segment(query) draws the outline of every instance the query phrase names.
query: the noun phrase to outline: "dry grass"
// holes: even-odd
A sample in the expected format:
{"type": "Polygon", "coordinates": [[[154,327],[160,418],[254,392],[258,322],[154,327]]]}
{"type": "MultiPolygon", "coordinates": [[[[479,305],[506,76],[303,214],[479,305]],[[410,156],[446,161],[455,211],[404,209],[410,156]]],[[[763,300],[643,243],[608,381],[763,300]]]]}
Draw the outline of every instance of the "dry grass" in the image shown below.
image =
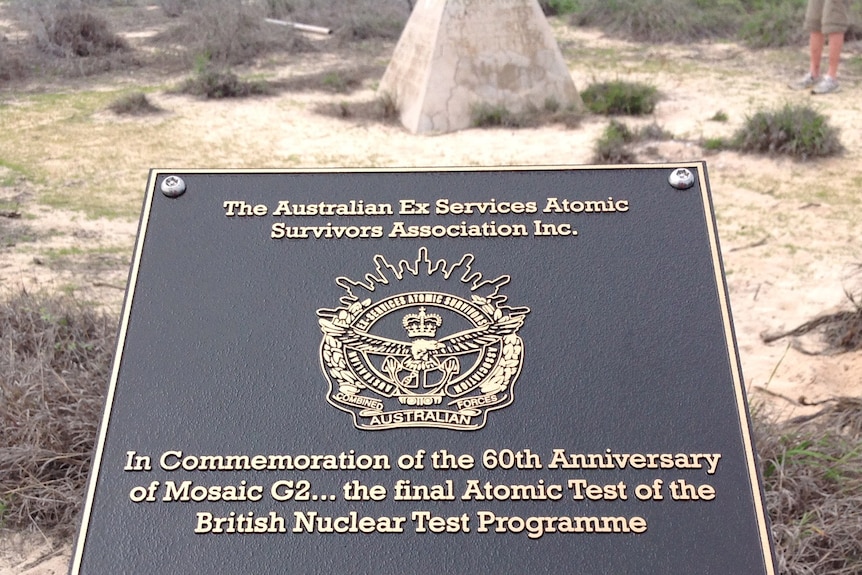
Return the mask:
{"type": "MultiPolygon", "coordinates": [[[[21,294],[0,303],[0,468],[0,513],[6,526],[19,529],[34,525],[60,536],[71,534],[81,504],[113,351],[115,321],[69,299],[21,294]]],[[[781,571],[785,575],[858,575],[862,570],[862,398],[838,398],[828,402],[814,415],[790,421],[774,421],[755,409],[754,417],[756,438],[781,571]]]]}
{"type": "Polygon", "coordinates": [[[113,348],[116,323],[114,319],[97,313],[78,303],[53,297],[22,294],[0,303],[0,470],[0,511],[4,525],[18,528],[36,525],[61,535],[69,535],[75,527],[103,403],[103,392],[107,384],[113,348]]]}
{"type": "Polygon", "coordinates": [[[847,296],[854,309],[825,314],[816,317],[791,330],[777,333],[761,335],[764,342],[770,343],[786,337],[797,337],[809,334],[817,334],[827,346],[822,353],[850,352],[862,349],[862,302],[857,301],[857,297],[848,292],[847,296]]]}
{"type": "Polygon", "coordinates": [[[156,114],[164,112],[163,109],[151,103],[145,94],[141,92],[134,92],[120,97],[109,104],[108,109],[118,115],[127,115],[138,116],[156,114]]]}
{"type": "Polygon", "coordinates": [[[772,521],[772,530],[777,546],[780,572],[784,575],[858,575],[862,570],[862,398],[839,398],[815,415],[782,423],[755,416],[757,442],[765,484],[767,503],[772,521]]]}
{"type": "Polygon", "coordinates": [[[349,121],[360,124],[368,122],[394,125],[398,123],[398,110],[396,102],[391,98],[386,96],[382,96],[370,100],[349,102],[343,101],[336,103],[325,103],[315,106],[314,111],[319,114],[349,121]]]}

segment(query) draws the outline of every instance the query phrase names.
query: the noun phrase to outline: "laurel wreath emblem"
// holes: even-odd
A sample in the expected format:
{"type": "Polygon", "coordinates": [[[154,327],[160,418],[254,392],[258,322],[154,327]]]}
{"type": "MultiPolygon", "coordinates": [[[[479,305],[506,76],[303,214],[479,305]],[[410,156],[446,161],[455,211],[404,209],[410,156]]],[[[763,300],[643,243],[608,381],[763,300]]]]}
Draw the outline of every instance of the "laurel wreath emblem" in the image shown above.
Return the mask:
{"type": "MultiPolygon", "coordinates": [[[[332,319],[320,318],[319,325],[324,335],[322,343],[321,358],[324,369],[336,384],[340,393],[347,395],[356,395],[367,387],[350,369],[348,365],[343,343],[340,338],[365,309],[372,305],[370,298],[339,309],[332,319]]],[[[517,334],[511,333],[502,337],[501,356],[479,389],[484,394],[504,393],[519,374],[523,353],[523,342],[517,334]]],[[[492,323],[501,326],[513,319],[492,302],[484,297],[473,295],[472,302],[494,320],[492,323]]],[[[478,411],[471,408],[462,408],[460,412],[476,415],[478,411]]]]}

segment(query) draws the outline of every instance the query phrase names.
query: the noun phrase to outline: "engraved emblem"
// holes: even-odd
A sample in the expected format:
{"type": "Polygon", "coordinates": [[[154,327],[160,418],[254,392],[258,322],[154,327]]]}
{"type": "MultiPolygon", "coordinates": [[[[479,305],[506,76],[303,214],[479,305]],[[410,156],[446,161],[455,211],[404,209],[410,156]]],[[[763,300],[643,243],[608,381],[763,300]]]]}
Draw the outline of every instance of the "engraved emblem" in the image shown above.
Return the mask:
{"type": "Polygon", "coordinates": [[[330,385],[327,402],[353,416],[354,425],[359,429],[374,430],[408,427],[433,427],[472,431],[485,426],[488,412],[509,406],[514,400],[513,388],[523,364],[523,342],[517,334],[530,310],[525,307],[510,307],[502,290],[511,280],[506,274],[489,280],[473,268],[474,256],[466,253],[457,263],[430,260],[426,248],[421,248],[416,261],[391,264],[382,256],[374,256],[375,270],[358,280],[339,276],[335,283],[345,290],[338,308],[317,310],[323,337],[320,350],[321,367],[330,385]]]}

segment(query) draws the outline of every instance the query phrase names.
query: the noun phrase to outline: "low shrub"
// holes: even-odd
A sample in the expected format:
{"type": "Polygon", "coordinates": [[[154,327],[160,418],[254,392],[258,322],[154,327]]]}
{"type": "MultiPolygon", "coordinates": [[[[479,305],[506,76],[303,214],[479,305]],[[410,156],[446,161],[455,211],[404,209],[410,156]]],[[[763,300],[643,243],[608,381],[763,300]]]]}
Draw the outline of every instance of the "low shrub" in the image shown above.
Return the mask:
{"type": "Polygon", "coordinates": [[[244,81],[231,71],[207,67],[203,67],[192,76],[184,81],[177,90],[177,92],[196,96],[208,99],[218,99],[246,97],[256,95],[269,95],[272,91],[267,83],[260,81],[244,81]]]}
{"type": "Polygon", "coordinates": [[[747,118],[743,126],[734,135],[732,142],[733,147],[741,151],[768,154],[786,155],[800,160],[835,155],[843,151],[837,130],[829,125],[827,118],[807,105],[787,104],[776,110],[760,111],[747,118]]]}
{"type": "Polygon", "coordinates": [[[580,0],[540,0],[539,3],[543,11],[546,16],[554,16],[570,14],[576,12],[580,9],[580,0]]]}
{"type": "Polygon", "coordinates": [[[520,123],[516,115],[510,112],[505,106],[501,105],[480,104],[471,107],[471,125],[478,128],[493,127],[520,127],[520,123]]]}
{"type": "Polygon", "coordinates": [[[66,3],[38,0],[23,6],[23,10],[37,44],[42,50],[60,57],[97,57],[128,50],[128,44],[111,30],[107,20],[95,12],[92,8],[81,2],[70,2],[66,3]]]}
{"type": "Polygon", "coordinates": [[[634,153],[629,149],[628,144],[632,143],[635,139],[635,135],[628,126],[616,120],[612,120],[596,143],[595,148],[594,161],[598,163],[615,164],[630,163],[634,161],[635,157],[634,153]]]}
{"type": "Polygon", "coordinates": [[[109,104],[108,109],[119,115],[143,115],[156,114],[164,111],[160,108],[152,104],[144,93],[140,92],[135,92],[121,97],[109,104]]]}
{"type": "Polygon", "coordinates": [[[638,129],[635,134],[637,141],[664,141],[673,139],[673,134],[660,125],[655,122],[651,123],[638,129]]]}
{"type": "Polygon", "coordinates": [[[23,62],[20,58],[9,53],[3,46],[4,39],[0,37],[0,82],[7,82],[21,78],[26,77],[26,68],[23,62]]]}
{"type": "Polygon", "coordinates": [[[234,0],[184,0],[176,3],[177,11],[183,15],[176,23],[158,34],[156,42],[174,45],[177,38],[181,38],[186,62],[192,67],[199,67],[202,62],[213,68],[226,69],[236,65],[249,63],[265,54],[279,52],[301,52],[309,49],[309,43],[291,28],[267,23],[265,7],[259,2],[238,2],[234,0]]]}
{"type": "Polygon", "coordinates": [[[180,16],[184,12],[187,7],[191,5],[191,0],[159,0],[159,5],[166,16],[173,18],[180,16]]]}
{"type": "Polygon", "coordinates": [[[587,87],[581,94],[584,103],[588,109],[594,113],[608,115],[641,115],[653,113],[659,98],[658,90],[654,87],[646,84],[619,80],[596,83],[587,87]]]}
{"type": "Polygon", "coordinates": [[[631,148],[632,144],[648,141],[664,141],[672,139],[673,135],[658,124],[654,122],[638,129],[633,130],[623,123],[612,119],[595,145],[594,162],[612,164],[631,163],[637,158],[631,148]]]}
{"type": "Polygon", "coordinates": [[[715,152],[723,150],[729,147],[727,142],[724,138],[718,137],[713,137],[711,138],[705,138],[702,142],[702,146],[705,151],[715,152]]]}

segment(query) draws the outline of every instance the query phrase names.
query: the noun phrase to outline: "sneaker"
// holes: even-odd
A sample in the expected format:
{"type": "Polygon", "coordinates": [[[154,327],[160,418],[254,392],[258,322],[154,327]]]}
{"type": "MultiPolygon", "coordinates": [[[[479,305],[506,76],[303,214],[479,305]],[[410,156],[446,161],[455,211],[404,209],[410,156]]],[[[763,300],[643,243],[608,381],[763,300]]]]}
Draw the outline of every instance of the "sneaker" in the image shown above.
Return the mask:
{"type": "Polygon", "coordinates": [[[803,90],[810,89],[817,85],[821,78],[815,78],[809,71],[805,76],[798,80],[790,83],[787,85],[792,89],[799,90],[803,90]]]}
{"type": "Polygon", "coordinates": [[[821,95],[836,92],[840,90],[840,86],[836,79],[829,76],[823,76],[821,80],[813,87],[812,94],[816,94],[821,95]]]}

